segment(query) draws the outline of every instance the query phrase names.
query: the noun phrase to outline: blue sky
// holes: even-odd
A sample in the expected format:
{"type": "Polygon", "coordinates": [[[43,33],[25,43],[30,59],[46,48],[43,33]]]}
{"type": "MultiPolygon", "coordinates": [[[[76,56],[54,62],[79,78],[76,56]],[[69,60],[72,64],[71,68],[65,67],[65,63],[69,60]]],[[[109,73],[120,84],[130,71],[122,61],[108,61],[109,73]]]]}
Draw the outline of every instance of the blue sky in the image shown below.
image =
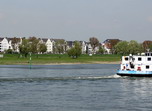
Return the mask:
{"type": "Polygon", "coordinates": [[[145,40],[152,40],[152,0],[0,0],[0,36],[3,37],[27,37],[32,36],[50,38],[63,38],[67,40],[83,40],[88,41],[90,37],[96,36],[101,42],[107,39],[111,39],[118,38],[122,40],[137,40],[138,42],[142,42],[145,40]]]}

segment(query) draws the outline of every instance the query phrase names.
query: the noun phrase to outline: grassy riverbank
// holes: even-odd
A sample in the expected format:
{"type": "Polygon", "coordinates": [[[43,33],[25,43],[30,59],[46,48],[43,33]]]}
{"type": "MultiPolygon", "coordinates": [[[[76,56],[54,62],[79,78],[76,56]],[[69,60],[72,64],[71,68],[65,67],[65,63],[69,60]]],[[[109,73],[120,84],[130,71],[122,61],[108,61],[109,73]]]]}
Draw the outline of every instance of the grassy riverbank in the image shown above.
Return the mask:
{"type": "MultiPolygon", "coordinates": [[[[53,54],[43,54],[41,55],[33,55],[31,56],[32,60],[31,59],[32,64],[45,64],[43,65],[48,64],[77,64],[82,63],[86,64],[105,63],[119,63],[119,62],[121,58],[121,56],[119,55],[95,55],[91,56],[85,55],[81,55],[79,58],[75,59],[70,58],[68,55],[64,54],[65,55],[53,54]]],[[[25,64],[25,65],[29,64],[29,62],[30,56],[26,57],[28,58],[23,57],[19,57],[21,56],[17,54],[4,54],[4,57],[2,58],[0,58],[0,64],[3,65],[20,64],[25,64]]]]}

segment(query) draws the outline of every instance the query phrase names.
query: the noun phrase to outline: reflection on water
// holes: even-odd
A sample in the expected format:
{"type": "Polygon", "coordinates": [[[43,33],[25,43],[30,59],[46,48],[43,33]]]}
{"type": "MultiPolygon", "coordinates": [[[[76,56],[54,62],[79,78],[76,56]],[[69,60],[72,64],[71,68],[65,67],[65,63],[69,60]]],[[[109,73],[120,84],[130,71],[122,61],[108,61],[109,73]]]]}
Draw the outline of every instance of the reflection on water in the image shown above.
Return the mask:
{"type": "Polygon", "coordinates": [[[132,77],[134,78],[130,77],[126,77],[126,78],[122,80],[121,85],[121,87],[120,87],[122,91],[123,91],[122,96],[126,97],[128,97],[124,99],[123,104],[127,105],[125,106],[131,108],[127,108],[130,110],[134,106],[133,110],[140,110],[144,111],[151,110],[152,107],[150,103],[152,102],[151,96],[152,94],[152,86],[151,88],[152,82],[152,78],[132,77]],[[131,107],[129,106],[133,106],[131,107]]]}
{"type": "Polygon", "coordinates": [[[135,111],[135,110],[144,111],[151,110],[152,108],[151,104],[152,100],[151,98],[152,92],[152,78],[140,78],[122,77],[115,75],[116,71],[119,67],[119,65],[113,64],[103,65],[105,64],[84,64],[80,65],[59,65],[33,66],[31,71],[28,66],[21,65],[21,66],[16,65],[12,65],[0,66],[0,99],[1,97],[0,106],[0,111],[70,111],[116,111],[126,111],[130,110],[135,111]]]}

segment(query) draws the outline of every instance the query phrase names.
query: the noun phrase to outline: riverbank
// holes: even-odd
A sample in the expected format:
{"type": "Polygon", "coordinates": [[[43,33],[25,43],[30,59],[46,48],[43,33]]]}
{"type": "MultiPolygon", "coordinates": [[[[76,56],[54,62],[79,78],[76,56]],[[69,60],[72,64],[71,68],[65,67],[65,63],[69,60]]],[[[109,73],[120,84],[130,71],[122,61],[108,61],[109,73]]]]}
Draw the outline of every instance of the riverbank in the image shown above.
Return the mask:
{"type": "Polygon", "coordinates": [[[30,64],[37,65],[46,65],[63,64],[119,64],[120,62],[120,60],[121,56],[119,55],[95,55],[91,56],[85,55],[81,55],[79,58],[75,59],[70,58],[68,55],[64,54],[65,55],[53,54],[48,54],[36,55],[32,55],[30,58],[29,54],[27,57],[20,56],[22,55],[14,54],[5,54],[3,58],[0,58],[0,65],[26,65],[30,64]],[[31,57],[31,61],[30,59],[31,57]]]}
{"type": "MultiPolygon", "coordinates": [[[[110,62],[105,62],[99,61],[101,62],[97,61],[91,61],[93,62],[88,62],[84,63],[83,61],[83,63],[79,62],[75,63],[53,63],[43,64],[39,64],[40,65],[65,65],[78,64],[120,64],[120,61],[110,62]]],[[[38,64],[37,64],[37,65],[38,65],[38,64]]]]}

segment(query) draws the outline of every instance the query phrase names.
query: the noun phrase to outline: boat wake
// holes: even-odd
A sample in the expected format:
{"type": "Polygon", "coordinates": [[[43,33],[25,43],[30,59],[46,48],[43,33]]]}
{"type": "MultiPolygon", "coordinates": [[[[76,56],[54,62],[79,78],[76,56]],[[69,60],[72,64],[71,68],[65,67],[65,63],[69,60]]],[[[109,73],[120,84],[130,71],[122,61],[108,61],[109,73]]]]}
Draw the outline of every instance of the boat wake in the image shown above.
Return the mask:
{"type": "Polygon", "coordinates": [[[93,80],[108,79],[114,79],[121,78],[121,76],[114,74],[116,75],[104,76],[86,76],[72,77],[40,77],[26,78],[10,78],[6,77],[8,78],[2,77],[0,77],[0,82],[7,81],[26,81],[29,82],[27,81],[31,82],[34,81],[32,82],[37,81],[56,81],[54,80],[58,81],[56,80],[60,81],[73,80],[93,80]]]}

